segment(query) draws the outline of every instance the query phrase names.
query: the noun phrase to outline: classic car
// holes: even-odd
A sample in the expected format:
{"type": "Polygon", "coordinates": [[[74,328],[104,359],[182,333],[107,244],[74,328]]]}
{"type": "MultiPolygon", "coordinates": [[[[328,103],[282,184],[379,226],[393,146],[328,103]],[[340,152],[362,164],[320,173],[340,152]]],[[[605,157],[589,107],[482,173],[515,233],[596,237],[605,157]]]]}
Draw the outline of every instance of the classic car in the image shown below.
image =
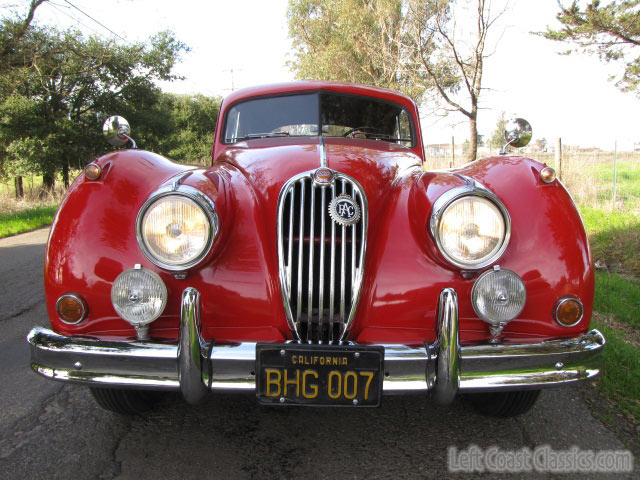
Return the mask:
{"type": "MultiPolygon", "coordinates": [[[[247,392],[266,405],[378,406],[386,394],[420,394],[447,405],[459,395],[467,397],[483,413],[504,418],[529,411],[543,388],[574,383],[597,376],[604,336],[589,328],[593,305],[594,273],[585,228],[570,196],[551,167],[516,155],[500,155],[448,169],[428,170],[417,106],[408,96],[371,86],[317,82],[296,82],[236,90],[221,103],[211,155],[213,164],[206,169],[180,164],[136,147],[127,121],[117,115],[108,119],[103,130],[110,143],[131,148],[113,151],[89,163],[66,193],[52,226],[45,257],[46,305],[51,328],[35,327],[29,334],[32,370],[50,379],[88,386],[100,407],[126,414],[149,409],[160,391],[179,391],[188,403],[199,403],[212,393],[247,392]]],[[[506,143],[521,148],[531,137],[531,126],[520,118],[506,133],[506,143]]]]}

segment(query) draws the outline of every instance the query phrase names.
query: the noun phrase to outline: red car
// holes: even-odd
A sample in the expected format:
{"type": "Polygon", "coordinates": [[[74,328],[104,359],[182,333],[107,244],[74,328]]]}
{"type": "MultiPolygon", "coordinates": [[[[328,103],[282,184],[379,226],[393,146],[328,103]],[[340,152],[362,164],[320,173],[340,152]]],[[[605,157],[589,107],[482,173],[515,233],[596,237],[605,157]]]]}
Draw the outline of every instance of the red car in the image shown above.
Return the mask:
{"type": "MultiPolygon", "coordinates": [[[[384,394],[420,393],[447,404],[459,394],[467,395],[483,413],[496,416],[518,415],[532,407],[541,389],[587,379],[599,374],[598,356],[606,341],[599,331],[589,329],[593,303],[594,274],[587,237],[575,204],[551,168],[531,159],[505,155],[479,160],[454,169],[428,170],[416,104],[404,95],[375,87],[319,82],[302,82],[244,89],[231,94],[220,106],[210,168],[194,168],[136,148],[125,120],[114,116],[105,123],[105,134],[114,144],[132,143],[132,148],[109,153],[89,164],[67,192],[53,223],[45,258],[46,301],[51,329],[35,327],[29,335],[32,369],[46,378],[88,385],[100,406],[120,413],[146,410],[156,397],[150,391],[181,391],[187,403],[200,403],[210,392],[241,391],[253,393],[262,404],[293,405],[378,406],[384,394]]],[[[513,146],[522,146],[532,137],[529,125],[521,120],[506,138],[513,146]]]]}

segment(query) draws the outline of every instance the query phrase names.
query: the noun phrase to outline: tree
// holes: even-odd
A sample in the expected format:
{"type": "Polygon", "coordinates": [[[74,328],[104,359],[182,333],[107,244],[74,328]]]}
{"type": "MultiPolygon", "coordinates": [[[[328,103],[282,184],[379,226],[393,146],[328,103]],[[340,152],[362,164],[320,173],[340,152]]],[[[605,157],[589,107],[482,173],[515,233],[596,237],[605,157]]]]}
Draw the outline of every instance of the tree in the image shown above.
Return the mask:
{"type": "Polygon", "coordinates": [[[465,42],[458,34],[454,8],[457,3],[450,0],[290,0],[288,14],[289,27],[295,50],[295,60],[289,64],[298,78],[362,82],[401,90],[420,102],[430,97],[440,98],[446,109],[460,112],[469,120],[470,134],[469,160],[475,160],[477,153],[477,121],[487,38],[489,30],[502,13],[493,16],[485,0],[476,0],[473,16],[475,27],[471,42],[465,42]]]}
{"type": "Polygon", "coordinates": [[[508,122],[508,119],[506,118],[506,114],[503,110],[497,122],[496,127],[494,131],[491,136],[489,143],[492,148],[502,148],[506,142],[504,132],[508,122]]]}
{"type": "Polygon", "coordinates": [[[290,0],[287,14],[289,34],[293,42],[294,60],[287,63],[298,79],[331,80],[367,84],[404,91],[417,100],[422,97],[422,92],[407,82],[407,77],[403,72],[402,36],[406,33],[404,8],[406,3],[402,0],[290,0]]]}
{"type": "MultiPolygon", "coordinates": [[[[13,51],[20,51],[25,64],[8,70],[7,75],[0,76],[0,81],[9,77],[19,68],[21,81],[5,91],[0,106],[0,161],[5,172],[22,171],[29,165],[32,172],[42,174],[45,190],[52,190],[56,171],[62,171],[65,184],[69,183],[69,166],[85,164],[104,145],[99,135],[101,123],[107,115],[128,106],[130,110],[153,99],[158,91],[153,80],[171,80],[178,78],[170,72],[186,46],[175,39],[170,32],[161,32],[145,43],[121,45],[94,37],[85,38],[81,33],[73,30],[63,31],[30,25],[13,51]]],[[[12,82],[3,82],[5,88],[12,82]]]]}
{"type": "Polygon", "coordinates": [[[560,10],[556,16],[562,27],[556,30],[547,26],[547,31],[540,34],[551,40],[569,43],[574,47],[563,53],[570,54],[577,50],[588,53],[596,53],[604,62],[619,61],[624,62],[625,68],[622,77],[618,79],[616,85],[624,91],[635,91],[640,97],[640,18],[640,0],[613,1],[603,6],[599,0],[592,0],[583,7],[580,2],[574,0],[567,8],[558,1],[560,10]]]}
{"type": "MultiPolygon", "coordinates": [[[[36,9],[47,0],[31,0],[24,18],[16,15],[14,19],[3,18],[0,27],[0,99],[4,98],[8,92],[22,81],[23,74],[27,66],[25,60],[27,57],[22,50],[21,46],[21,42],[28,30],[34,18],[36,9]]],[[[24,196],[22,175],[15,171],[14,173],[15,195],[17,199],[23,198],[24,196]]],[[[4,156],[0,154],[0,174],[4,156]]]]}

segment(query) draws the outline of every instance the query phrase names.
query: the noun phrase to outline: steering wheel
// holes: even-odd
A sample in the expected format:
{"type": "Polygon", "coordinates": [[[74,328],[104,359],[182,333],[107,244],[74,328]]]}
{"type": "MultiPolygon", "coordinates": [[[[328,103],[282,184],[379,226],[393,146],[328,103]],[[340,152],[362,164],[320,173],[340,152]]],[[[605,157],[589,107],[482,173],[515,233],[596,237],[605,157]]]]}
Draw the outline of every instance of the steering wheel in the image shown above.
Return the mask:
{"type": "Polygon", "coordinates": [[[362,127],[357,127],[350,129],[341,136],[345,137],[352,136],[356,133],[362,133],[366,135],[367,130],[368,131],[374,133],[375,133],[376,129],[375,127],[367,126],[360,126],[362,127]]]}

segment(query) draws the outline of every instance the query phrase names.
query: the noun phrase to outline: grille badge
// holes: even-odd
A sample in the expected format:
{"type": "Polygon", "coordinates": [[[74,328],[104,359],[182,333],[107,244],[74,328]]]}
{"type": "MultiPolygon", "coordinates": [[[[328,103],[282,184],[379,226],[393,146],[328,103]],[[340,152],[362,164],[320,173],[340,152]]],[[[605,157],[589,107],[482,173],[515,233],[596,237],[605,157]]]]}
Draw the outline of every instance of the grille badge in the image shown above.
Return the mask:
{"type": "Polygon", "coordinates": [[[333,173],[330,169],[326,168],[318,168],[314,173],[314,180],[316,184],[326,185],[330,184],[333,180],[333,173]]]}
{"type": "Polygon", "coordinates": [[[359,221],[361,213],[357,203],[349,194],[341,194],[333,199],[330,203],[328,209],[329,209],[329,213],[333,221],[341,225],[348,226],[354,225],[359,221]]]}

